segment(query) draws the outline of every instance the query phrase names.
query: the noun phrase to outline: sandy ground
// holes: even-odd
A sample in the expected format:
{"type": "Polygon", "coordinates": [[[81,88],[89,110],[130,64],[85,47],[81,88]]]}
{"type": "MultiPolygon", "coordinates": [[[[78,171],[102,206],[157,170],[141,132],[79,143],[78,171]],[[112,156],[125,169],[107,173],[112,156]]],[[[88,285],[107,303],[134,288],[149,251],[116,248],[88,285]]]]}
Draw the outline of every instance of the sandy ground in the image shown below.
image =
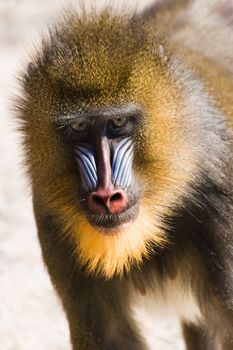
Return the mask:
{"type": "MultiPolygon", "coordinates": [[[[20,162],[20,144],[18,136],[15,130],[15,124],[12,109],[12,96],[17,92],[16,73],[23,67],[27,52],[30,51],[31,43],[38,41],[38,34],[45,24],[51,21],[64,3],[57,0],[0,0],[0,157],[1,161],[0,170],[0,350],[61,350],[70,349],[67,324],[59,301],[54,292],[43,264],[36,234],[36,230],[32,212],[30,193],[20,162]]],[[[150,318],[141,313],[141,317],[145,325],[146,331],[149,337],[150,348],[156,350],[183,350],[183,344],[180,338],[180,332],[176,322],[157,320],[157,324],[150,318]]],[[[142,6],[148,1],[143,1],[142,6]]]]}

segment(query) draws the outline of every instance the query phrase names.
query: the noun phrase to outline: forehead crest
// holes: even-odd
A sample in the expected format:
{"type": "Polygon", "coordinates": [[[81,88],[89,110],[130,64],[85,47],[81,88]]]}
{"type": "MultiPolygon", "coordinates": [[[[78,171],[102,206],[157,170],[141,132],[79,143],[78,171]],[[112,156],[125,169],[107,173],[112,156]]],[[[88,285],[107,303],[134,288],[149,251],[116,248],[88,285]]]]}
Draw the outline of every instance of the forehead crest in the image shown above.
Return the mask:
{"type": "Polygon", "coordinates": [[[107,13],[103,13],[98,16],[83,18],[72,16],[65,20],[63,25],[51,34],[50,45],[48,52],[49,62],[47,69],[50,78],[57,80],[61,80],[71,87],[80,89],[82,86],[89,87],[94,87],[101,90],[105,89],[114,91],[126,84],[133,66],[138,56],[148,54],[148,45],[149,37],[147,32],[141,23],[136,24],[127,17],[115,17],[111,14],[107,13]]]}

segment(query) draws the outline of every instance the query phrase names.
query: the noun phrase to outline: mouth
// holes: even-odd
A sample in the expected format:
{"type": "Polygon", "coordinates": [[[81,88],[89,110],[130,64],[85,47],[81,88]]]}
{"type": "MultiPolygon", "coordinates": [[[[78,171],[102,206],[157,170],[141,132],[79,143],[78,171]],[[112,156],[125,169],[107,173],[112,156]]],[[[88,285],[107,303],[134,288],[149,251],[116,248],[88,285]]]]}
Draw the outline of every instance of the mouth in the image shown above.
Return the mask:
{"type": "Polygon", "coordinates": [[[105,234],[111,234],[113,235],[119,233],[119,231],[123,230],[128,224],[136,219],[139,211],[139,204],[137,203],[127,209],[123,212],[119,214],[86,214],[87,219],[92,226],[99,231],[105,234]]]}

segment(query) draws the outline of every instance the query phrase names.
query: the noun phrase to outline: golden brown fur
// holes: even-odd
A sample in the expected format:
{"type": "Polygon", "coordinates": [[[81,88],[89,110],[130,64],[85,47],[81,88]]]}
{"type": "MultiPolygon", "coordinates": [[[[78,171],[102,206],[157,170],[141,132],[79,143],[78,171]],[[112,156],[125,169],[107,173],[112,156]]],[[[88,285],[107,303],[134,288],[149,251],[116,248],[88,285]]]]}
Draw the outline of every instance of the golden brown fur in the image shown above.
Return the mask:
{"type": "Polygon", "coordinates": [[[207,89],[217,102],[226,114],[232,117],[233,110],[232,105],[233,98],[231,92],[233,87],[232,82],[232,78],[233,70],[232,65],[233,55],[232,51],[233,39],[232,23],[233,15],[233,4],[232,0],[228,1],[211,2],[207,5],[198,0],[194,1],[185,0],[183,1],[168,1],[169,5],[161,6],[161,10],[149,12],[151,15],[151,27],[157,25],[160,29],[169,39],[172,49],[205,84],[207,89]]]}

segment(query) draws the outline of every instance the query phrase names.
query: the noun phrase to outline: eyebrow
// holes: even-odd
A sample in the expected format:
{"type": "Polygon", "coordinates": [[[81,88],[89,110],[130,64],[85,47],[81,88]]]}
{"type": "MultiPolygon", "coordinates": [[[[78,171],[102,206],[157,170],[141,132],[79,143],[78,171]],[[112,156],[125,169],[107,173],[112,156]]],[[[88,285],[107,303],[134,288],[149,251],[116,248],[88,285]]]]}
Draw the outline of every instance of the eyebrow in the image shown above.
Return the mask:
{"type": "Polygon", "coordinates": [[[66,126],[70,124],[76,120],[80,117],[93,118],[107,118],[111,117],[115,115],[122,115],[127,117],[134,116],[142,117],[143,115],[143,109],[139,106],[135,104],[131,103],[127,103],[129,104],[124,104],[117,106],[112,106],[95,109],[89,108],[85,110],[79,111],[76,114],[75,112],[68,114],[58,116],[55,120],[55,124],[59,127],[66,126]]]}
{"type": "Polygon", "coordinates": [[[112,106],[96,109],[91,109],[83,112],[82,115],[88,117],[110,117],[116,115],[123,115],[127,116],[134,115],[142,115],[142,109],[138,106],[134,104],[130,103],[128,104],[127,104],[116,106],[112,106]]]}

